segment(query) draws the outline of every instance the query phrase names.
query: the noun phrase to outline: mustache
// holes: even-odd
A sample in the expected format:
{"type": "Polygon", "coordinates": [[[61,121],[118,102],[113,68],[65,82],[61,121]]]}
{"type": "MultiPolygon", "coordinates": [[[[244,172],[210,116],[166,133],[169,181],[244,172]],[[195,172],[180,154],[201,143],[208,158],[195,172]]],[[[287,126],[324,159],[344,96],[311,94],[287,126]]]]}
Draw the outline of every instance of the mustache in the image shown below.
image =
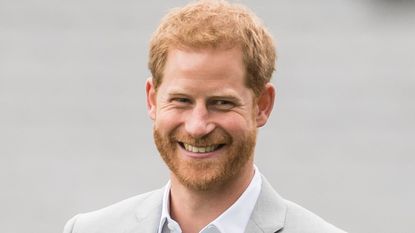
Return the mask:
{"type": "Polygon", "coordinates": [[[231,136],[226,132],[225,131],[218,128],[208,134],[203,136],[199,138],[195,138],[188,134],[184,132],[180,131],[175,131],[171,134],[170,139],[171,142],[177,142],[177,141],[197,146],[207,146],[221,144],[231,144],[233,140],[231,136]]]}

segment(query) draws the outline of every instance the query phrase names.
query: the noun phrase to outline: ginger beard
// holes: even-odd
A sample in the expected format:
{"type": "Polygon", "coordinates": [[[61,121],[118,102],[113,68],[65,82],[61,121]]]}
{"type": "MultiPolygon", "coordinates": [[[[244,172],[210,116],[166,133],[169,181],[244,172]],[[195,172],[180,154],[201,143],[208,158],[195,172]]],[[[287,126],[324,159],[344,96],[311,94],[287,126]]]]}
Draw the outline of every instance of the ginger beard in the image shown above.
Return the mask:
{"type": "Polygon", "coordinates": [[[171,171],[179,181],[180,183],[193,190],[203,191],[215,188],[226,184],[239,175],[242,170],[247,164],[247,162],[252,160],[256,139],[256,128],[243,137],[233,138],[221,128],[216,128],[214,131],[202,138],[196,139],[183,133],[174,131],[165,137],[155,126],[153,131],[155,143],[159,151],[161,156],[171,171]],[[205,159],[197,159],[183,158],[179,150],[179,142],[185,142],[192,145],[199,145],[203,146],[217,144],[225,144],[225,145],[218,157],[205,159]]]}

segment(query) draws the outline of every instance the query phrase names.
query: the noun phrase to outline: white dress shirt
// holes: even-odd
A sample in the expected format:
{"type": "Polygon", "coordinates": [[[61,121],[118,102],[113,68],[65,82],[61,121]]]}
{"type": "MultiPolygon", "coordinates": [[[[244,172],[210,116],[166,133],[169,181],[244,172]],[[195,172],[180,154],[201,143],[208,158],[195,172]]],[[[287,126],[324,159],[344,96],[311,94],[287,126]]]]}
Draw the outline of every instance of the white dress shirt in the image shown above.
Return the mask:
{"type": "MultiPolygon", "coordinates": [[[[262,183],[261,176],[255,165],[254,176],[247,188],[234,204],[214,220],[202,229],[199,233],[242,233],[245,229],[260,193],[262,183]]],[[[158,233],[183,233],[178,223],[171,218],[169,206],[170,202],[169,200],[170,188],[170,180],[165,187],[165,190],[163,198],[162,213],[160,221],[158,233]]]]}

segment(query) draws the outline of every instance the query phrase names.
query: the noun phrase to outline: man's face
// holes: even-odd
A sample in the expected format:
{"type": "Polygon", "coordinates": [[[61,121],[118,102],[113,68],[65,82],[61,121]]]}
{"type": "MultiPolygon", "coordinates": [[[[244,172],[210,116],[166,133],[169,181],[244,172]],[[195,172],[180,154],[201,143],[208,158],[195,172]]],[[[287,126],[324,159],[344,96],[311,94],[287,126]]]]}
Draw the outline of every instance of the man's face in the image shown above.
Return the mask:
{"type": "Polygon", "coordinates": [[[253,91],[245,86],[245,70],[241,51],[238,47],[224,50],[218,49],[183,50],[173,49],[169,51],[162,82],[156,92],[150,79],[147,84],[148,105],[150,115],[154,121],[154,136],[156,145],[162,157],[175,177],[183,184],[190,188],[197,190],[205,190],[225,184],[243,172],[253,168],[252,167],[257,125],[256,116],[258,110],[253,91]]]}

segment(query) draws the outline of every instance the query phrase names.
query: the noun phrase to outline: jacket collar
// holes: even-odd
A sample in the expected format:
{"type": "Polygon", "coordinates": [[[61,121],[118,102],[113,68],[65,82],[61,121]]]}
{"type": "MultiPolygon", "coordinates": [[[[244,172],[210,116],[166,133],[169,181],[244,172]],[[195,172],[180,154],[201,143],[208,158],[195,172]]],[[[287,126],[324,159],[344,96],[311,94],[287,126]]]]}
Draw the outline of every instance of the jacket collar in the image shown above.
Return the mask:
{"type": "Polygon", "coordinates": [[[284,225],[287,207],[282,197],[278,195],[263,175],[262,177],[262,183],[261,192],[258,198],[257,202],[247,226],[244,232],[255,233],[274,233],[280,230],[284,225]]]}
{"type": "MultiPolygon", "coordinates": [[[[284,225],[287,208],[283,198],[279,196],[268,182],[264,176],[262,176],[262,182],[261,191],[249,221],[245,230],[245,232],[254,233],[274,233],[281,229],[284,225]]],[[[137,222],[134,226],[125,230],[124,233],[134,233],[141,232],[145,233],[150,232],[157,232],[160,221],[164,188],[153,191],[150,193],[138,204],[139,208],[136,212],[137,222]]]]}
{"type": "Polygon", "coordinates": [[[162,203],[163,194],[164,188],[149,192],[147,196],[142,199],[137,205],[138,206],[135,213],[137,219],[136,224],[125,230],[123,233],[135,233],[140,232],[144,233],[151,232],[157,232],[161,215],[162,203]]]}

